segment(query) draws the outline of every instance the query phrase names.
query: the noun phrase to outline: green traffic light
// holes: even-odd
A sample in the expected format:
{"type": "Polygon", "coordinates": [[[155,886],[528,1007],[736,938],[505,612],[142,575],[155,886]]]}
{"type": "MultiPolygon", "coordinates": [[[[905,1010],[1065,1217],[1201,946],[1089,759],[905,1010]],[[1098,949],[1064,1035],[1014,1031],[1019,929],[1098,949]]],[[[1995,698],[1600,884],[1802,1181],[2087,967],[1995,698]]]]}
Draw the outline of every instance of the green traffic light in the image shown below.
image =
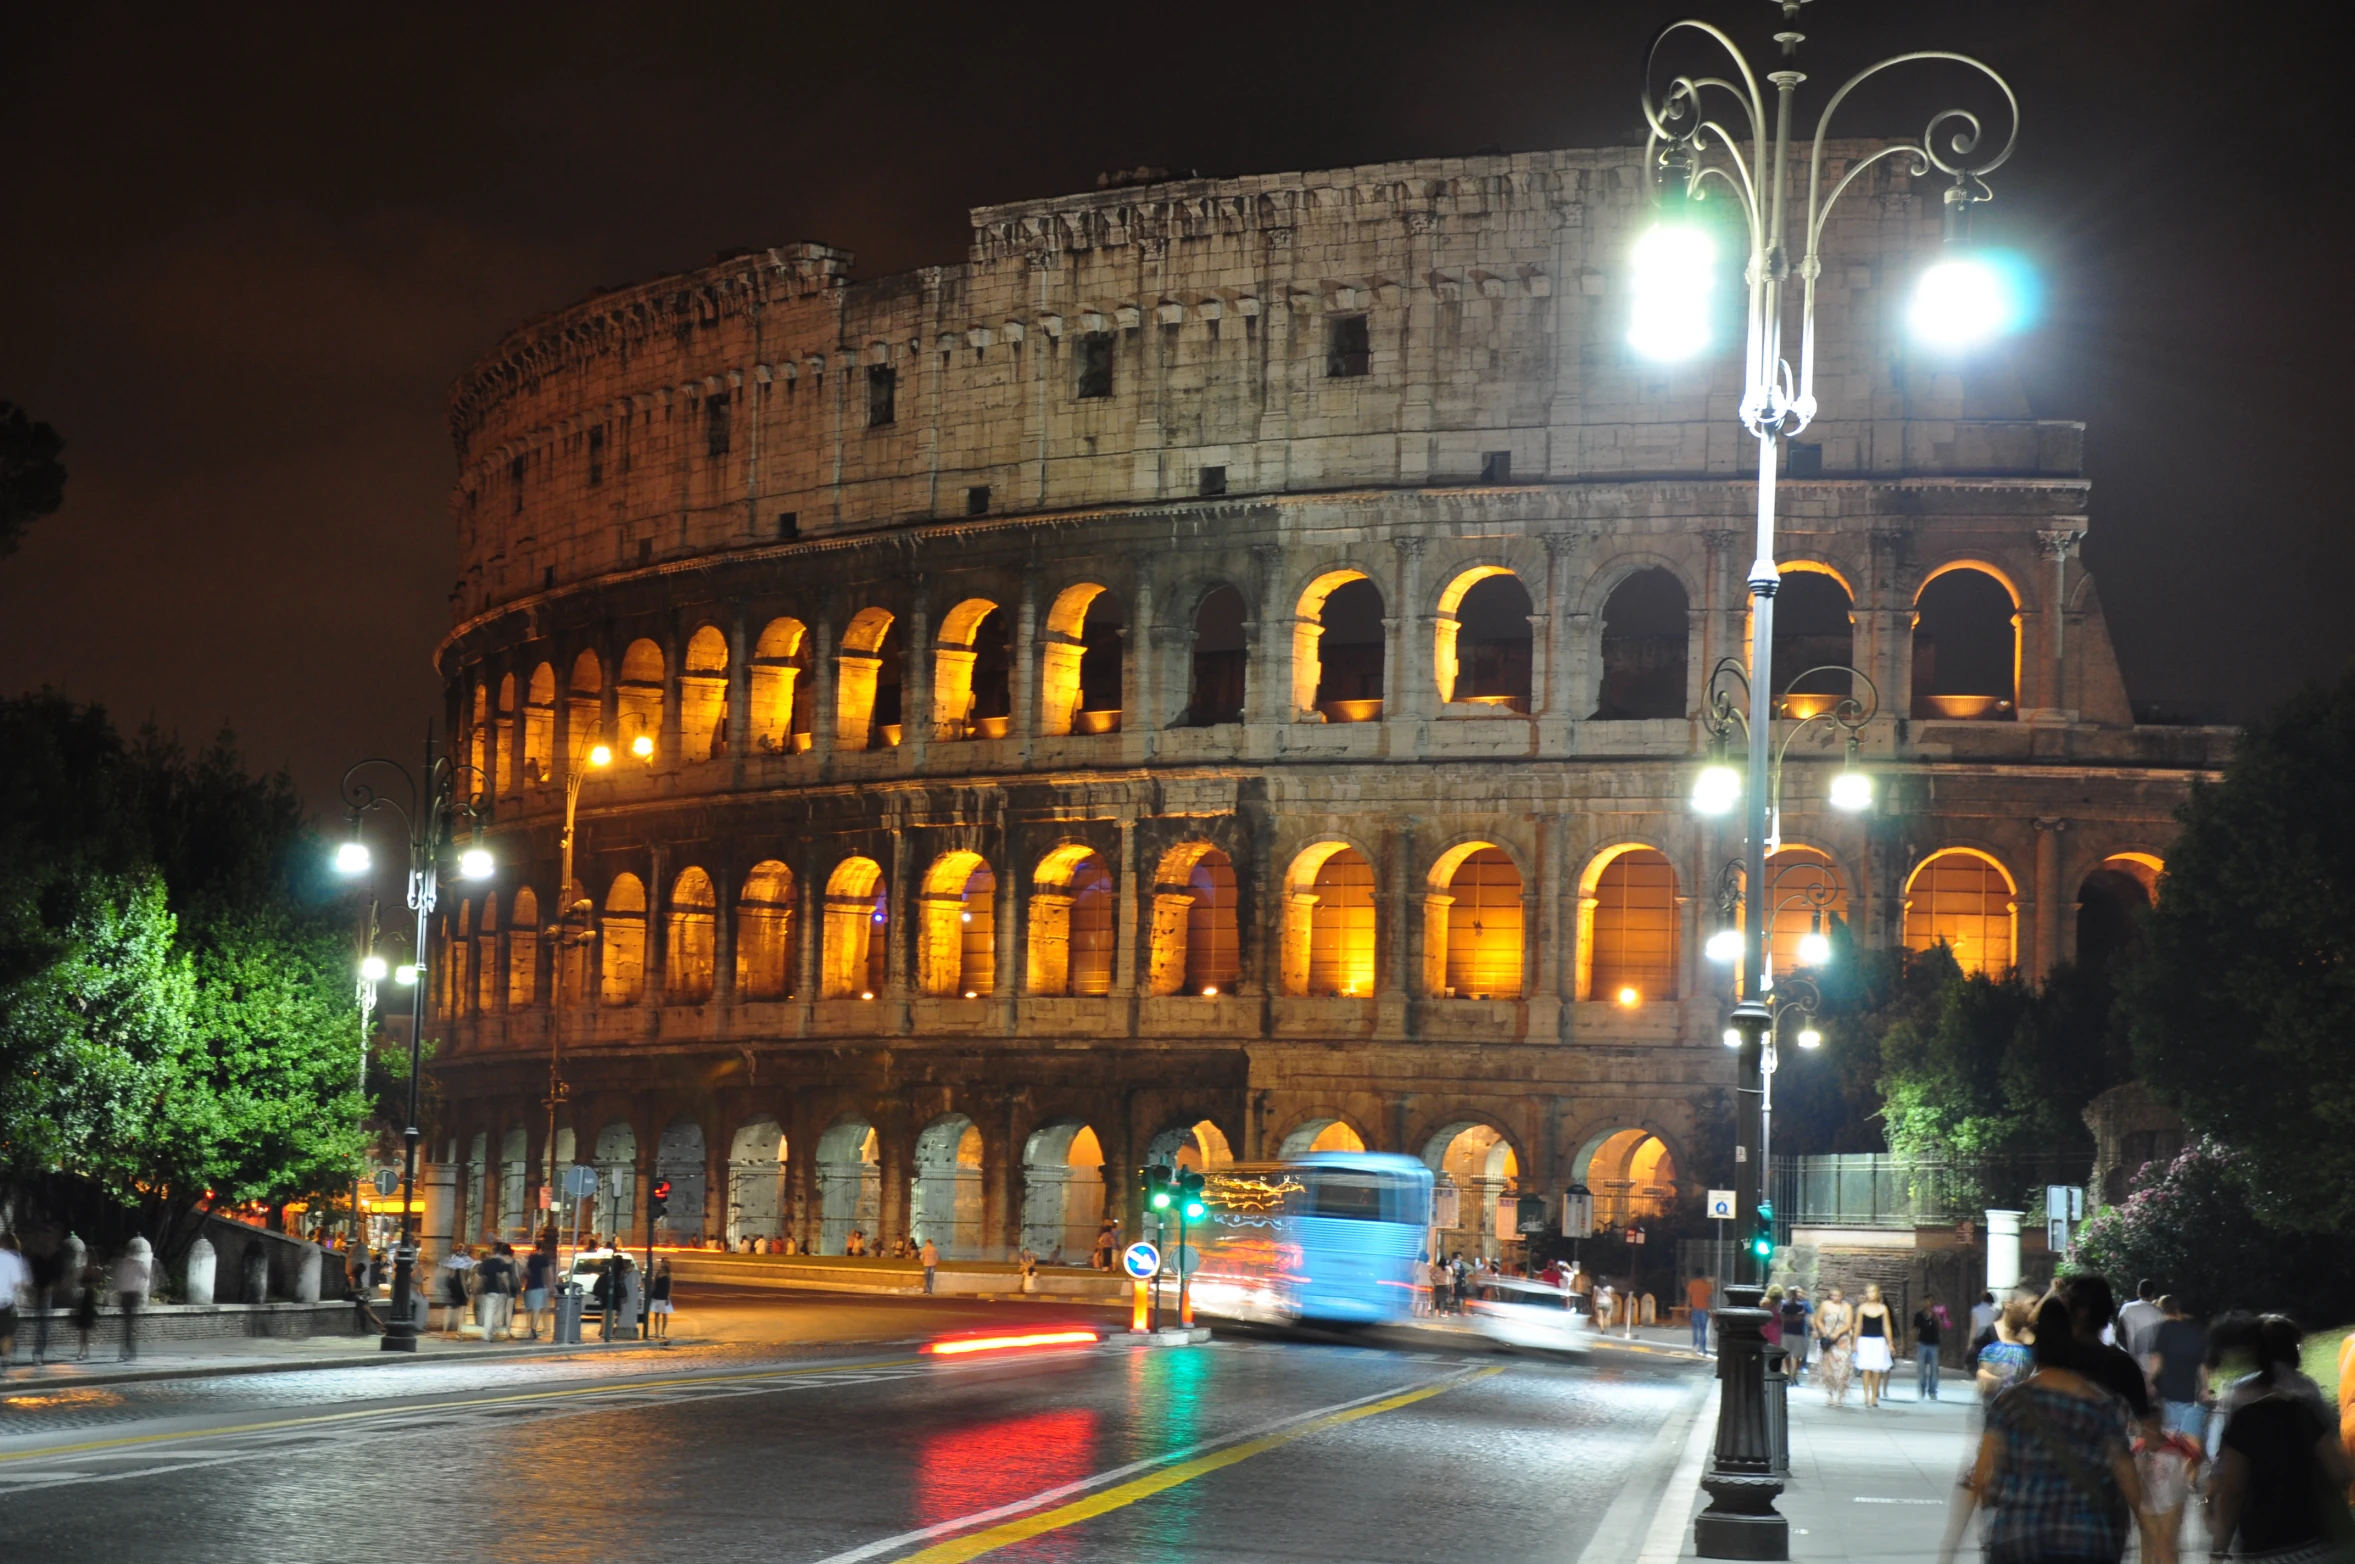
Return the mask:
{"type": "Polygon", "coordinates": [[[1189,1200],[1183,1209],[1183,1215],[1189,1220],[1200,1220],[1206,1213],[1206,1208],[1199,1200],[1189,1200]]]}
{"type": "Polygon", "coordinates": [[[1155,1210],[1167,1210],[1171,1203],[1171,1197],[1165,1189],[1155,1189],[1151,1196],[1151,1204],[1155,1210]]]}

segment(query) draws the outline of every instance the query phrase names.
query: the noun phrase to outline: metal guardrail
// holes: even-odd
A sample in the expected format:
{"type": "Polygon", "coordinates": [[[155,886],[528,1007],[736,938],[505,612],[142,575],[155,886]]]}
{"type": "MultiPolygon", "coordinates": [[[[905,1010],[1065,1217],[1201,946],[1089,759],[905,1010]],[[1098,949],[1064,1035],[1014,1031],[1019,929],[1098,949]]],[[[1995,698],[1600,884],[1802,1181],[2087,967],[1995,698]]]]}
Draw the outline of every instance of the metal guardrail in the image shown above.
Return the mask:
{"type": "Polygon", "coordinates": [[[1902,1229],[1951,1225],[1980,1218],[1989,1207],[2041,1212],[2046,1184],[2085,1182],[2087,1158],[2071,1154],[1942,1158],[1873,1153],[1775,1158],[1772,1169],[1772,1194],[1778,1238],[1787,1242],[1790,1229],[1798,1226],[1902,1229]]]}

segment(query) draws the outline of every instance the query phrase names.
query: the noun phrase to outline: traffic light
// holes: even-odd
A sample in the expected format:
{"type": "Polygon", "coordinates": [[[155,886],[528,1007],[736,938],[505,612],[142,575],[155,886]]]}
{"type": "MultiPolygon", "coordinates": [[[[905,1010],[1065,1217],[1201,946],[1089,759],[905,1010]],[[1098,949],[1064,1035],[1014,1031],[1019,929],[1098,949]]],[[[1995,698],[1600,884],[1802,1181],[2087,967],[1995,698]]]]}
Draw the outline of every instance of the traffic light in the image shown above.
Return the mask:
{"type": "Polygon", "coordinates": [[[1757,1220],[1749,1242],[1752,1255],[1762,1263],[1771,1261],[1775,1250],[1773,1209],[1770,1202],[1761,1202],[1757,1208],[1757,1220]]]}
{"type": "Polygon", "coordinates": [[[1177,1188],[1181,1201],[1181,1214],[1186,1221],[1193,1222],[1202,1220],[1206,1215],[1207,1209],[1202,1197],[1205,1181],[1203,1175],[1196,1171],[1185,1171],[1177,1178],[1177,1188]]]}
{"type": "Polygon", "coordinates": [[[658,1180],[650,1188],[649,1221],[658,1221],[667,1214],[669,1197],[672,1191],[672,1183],[668,1180],[658,1180]]]}
{"type": "Polygon", "coordinates": [[[1177,1193],[1174,1187],[1174,1170],[1166,1164],[1152,1164],[1144,1169],[1146,1207],[1151,1212],[1157,1214],[1168,1212],[1176,1202],[1177,1193]]]}

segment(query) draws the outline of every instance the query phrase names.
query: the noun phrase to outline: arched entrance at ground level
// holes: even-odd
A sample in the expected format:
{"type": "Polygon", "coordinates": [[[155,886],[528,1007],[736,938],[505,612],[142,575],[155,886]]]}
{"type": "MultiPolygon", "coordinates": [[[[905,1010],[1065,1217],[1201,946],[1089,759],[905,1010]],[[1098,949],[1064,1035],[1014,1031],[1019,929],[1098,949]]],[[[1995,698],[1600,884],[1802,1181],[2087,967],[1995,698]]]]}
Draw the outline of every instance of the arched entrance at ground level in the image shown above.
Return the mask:
{"type": "Polygon", "coordinates": [[[611,1123],[599,1131],[595,1142],[593,1163],[598,1175],[598,1186],[590,1214],[590,1227],[599,1235],[626,1236],[635,1222],[637,1147],[633,1129],[626,1123],[611,1123]]]}
{"type": "Polygon", "coordinates": [[[1677,1171],[1672,1153],[1659,1137],[1640,1127],[1608,1131],[1592,1138],[1573,1165],[1573,1182],[1585,1185],[1593,1196],[1593,1219],[1598,1230],[1671,1214],[1677,1198],[1677,1171]]]}
{"type": "Polygon", "coordinates": [[[1234,1160],[1228,1139],[1214,1122],[1205,1119],[1191,1126],[1181,1126],[1164,1131],[1149,1141],[1146,1158],[1147,1165],[1168,1165],[1182,1170],[1199,1171],[1230,1166],[1234,1160]]]}
{"type": "Polygon", "coordinates": [[[703,1237],[706,1184],[705,1140],[700,1124],[682,1119],[663,1130],[658,1145],[654,1178],[671,1183],[667,1213],[655,1223],[657,1242],[697,1246],[703,1237]]]}
{"type": "Polygon", "coordinates": [[[1285,1137],[1280,1146],[1280,1157],[1291,1158],[1318,1152],[1363,1152],[1366,1148],[1361,1136],[1347,1123],[1335,1118],[1320,1118],[1306,1121],[1285,1137]]]}
{"type": "Polygon", "coordinates": [[[819,1139],[817,1177],[820,1196],[820,1254],[843,1255],[846,1241],[854,1229],[864,1234],[871,1246],[880,1231],[881,1191],[879,1145],[875,1129],[863,1119],[836,1123],[819,1139]]]}
{"type": "Polygon", "coordinates": [[[1499,1130],[1480,1122],[1464,1122],[1443,1127],[1427,1143],[1421,1156],[1437,1177],[1434,1193],[1433,1228],[1438,1252],[1497,1258],[1506,1244],[1522,1242],[1515,1228],[1521,1171],[1517,1153],[1499,1130]]]}
{"type": "Polygon", "coordinates": [[[786,1157],[788,1148],[785,1132],[775,1119],[764,1116],[745,1123],[733,1136],[728,1167],[726,1237],[731,1247],[746,1239],[777,1239],[784,1235],[786,1157]]]}
{"type": "Polygon", "coordinates": [[[528,1133],[522,1125],[509,1127],[502,1138],[499,1174],[498,1230],[510,1240],[529,1237],[530,1210],[527,1204],[528,1171],[527,1164],[528,1133]]]}
{"type": "Polygon", "coordinates": [[[918,1245],[930,1238],[945,1259],[979,1259],[982,1249],[982,1177],[983,1143],[979,1129],[963,1114],[950,1114],[934,1122],[919,1135],[916,1148],[916,1175],[911,1204],[911,1237],[918,1245]]]}
{"type": "Polygon", "coordinates": [[[1087,1261],[1106,1210],[1104,1158],[1096,1132],[1082,1123],[1066,1122],[1039,1128],[1027,1140],[1024,1157],[1023,1245],[1045,1263],[1081,1264],[1087,1261]]]}

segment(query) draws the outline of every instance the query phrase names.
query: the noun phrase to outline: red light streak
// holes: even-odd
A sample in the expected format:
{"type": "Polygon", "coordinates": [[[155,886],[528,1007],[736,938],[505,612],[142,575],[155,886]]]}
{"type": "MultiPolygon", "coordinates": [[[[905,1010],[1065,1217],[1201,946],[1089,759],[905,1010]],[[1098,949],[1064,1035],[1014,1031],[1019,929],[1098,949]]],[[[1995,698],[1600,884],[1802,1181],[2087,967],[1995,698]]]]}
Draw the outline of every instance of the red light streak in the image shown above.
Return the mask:
{"type": "Polygon", "coordinates": [[[920,1351],[936,1355],[957,1355],[1047,1346],[1095,1344],[1101,1339],[1093,1330],[1064,1330],[1005,1336],[938,1341],[926,1344],[920,1351]]]}

